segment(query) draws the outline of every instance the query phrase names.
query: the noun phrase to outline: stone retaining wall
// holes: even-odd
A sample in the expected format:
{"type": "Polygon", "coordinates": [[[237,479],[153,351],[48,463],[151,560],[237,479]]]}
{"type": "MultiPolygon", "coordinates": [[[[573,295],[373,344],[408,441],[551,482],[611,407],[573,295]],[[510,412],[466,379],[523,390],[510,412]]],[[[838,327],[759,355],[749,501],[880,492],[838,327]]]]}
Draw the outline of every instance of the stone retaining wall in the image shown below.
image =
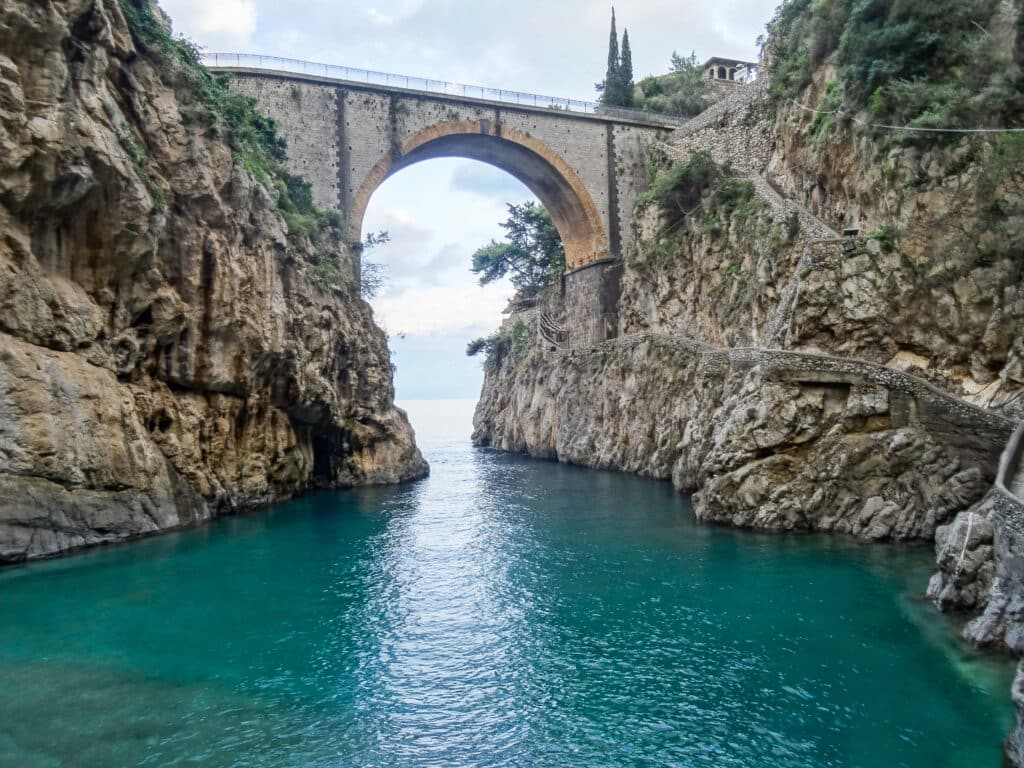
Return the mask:
{"type": "Polygon", "coordinates": [[[768,115],[761,110],[765,85],[761,80],[752,84],[736,88],[734,92],[673,132],[669,142],[677,154],[684,156],[698,150],[706,151],[719,163],[730,163],[735,170],[744,173],[761,173],[767,165],[773,148],[772,123],[768,115]]]}

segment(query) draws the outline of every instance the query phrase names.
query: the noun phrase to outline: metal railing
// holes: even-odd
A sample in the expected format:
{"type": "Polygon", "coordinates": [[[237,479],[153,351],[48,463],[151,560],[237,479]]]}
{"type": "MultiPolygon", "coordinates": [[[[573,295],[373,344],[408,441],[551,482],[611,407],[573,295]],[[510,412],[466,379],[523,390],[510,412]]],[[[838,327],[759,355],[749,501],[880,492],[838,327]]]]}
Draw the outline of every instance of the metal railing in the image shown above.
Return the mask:
{"type": "Polygon", "coordinates": [[[212,52],[199,55],[202,62],[206,67],[226,69],[258,69],[328,78],[356,84],[397,88],[461,98],[476,99],[545,109],[667,125],[683,125],[689,120],[685,117],[616,107],[608,107],[598,103],[478,86],[352,68],[293,59],[261,55],[212,52]]]}

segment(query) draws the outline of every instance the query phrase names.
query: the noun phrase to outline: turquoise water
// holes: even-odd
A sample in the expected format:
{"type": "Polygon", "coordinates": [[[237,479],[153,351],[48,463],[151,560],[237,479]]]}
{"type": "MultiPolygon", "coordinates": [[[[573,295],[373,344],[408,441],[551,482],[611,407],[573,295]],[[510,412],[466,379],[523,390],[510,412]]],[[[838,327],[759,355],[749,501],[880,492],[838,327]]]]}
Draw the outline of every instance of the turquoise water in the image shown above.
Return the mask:
{"type": "Polygon", "coordinates": [[[696,526],[689,503],[665,484],[474,450],[468,444],[468,404],[417,404],[411,410],[434,476],[415,486],[321,495],[192,531],[0,572],[0,766],[745,766],[993,766],[1000,765],[1000,743],[1011,724],[1009,664],[968,655],[952,640],[953,630],[920,599],[932,564],[929,550],[865,546],[826,537],[771,536],[696,526]]]}

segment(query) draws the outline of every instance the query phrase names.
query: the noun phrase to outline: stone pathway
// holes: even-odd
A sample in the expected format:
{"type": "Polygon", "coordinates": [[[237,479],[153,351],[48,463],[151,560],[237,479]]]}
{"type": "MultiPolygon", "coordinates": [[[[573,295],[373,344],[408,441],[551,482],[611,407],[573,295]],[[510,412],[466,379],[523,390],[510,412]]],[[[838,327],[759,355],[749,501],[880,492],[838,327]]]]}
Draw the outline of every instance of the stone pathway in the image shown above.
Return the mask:
{"type": "Polygon", "coordinates": [[[782,196],[764,176],[757,174],[751,174],[744,177],[752,183],[756,195],[768,205],[777,219],[784,219],[795,212],[799,217],[802,231],[809,239],[824,240],[830,240],[841,239],[841,234],[832,228],[801,205],[790,199],[782,196]]]}

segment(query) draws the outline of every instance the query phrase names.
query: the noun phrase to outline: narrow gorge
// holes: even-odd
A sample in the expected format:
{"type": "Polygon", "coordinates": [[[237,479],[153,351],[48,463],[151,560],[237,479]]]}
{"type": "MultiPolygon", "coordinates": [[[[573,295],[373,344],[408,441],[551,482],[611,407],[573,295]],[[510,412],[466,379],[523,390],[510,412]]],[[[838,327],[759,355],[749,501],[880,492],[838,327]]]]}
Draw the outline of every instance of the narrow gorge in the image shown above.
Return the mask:
{"type": "MultiPolygon", "coordinates": [[[[673,72],[634,83],[627,34],[620,54],[613,10],[609,68],[599,104],[250,54],[208,54],[177,34],[157,0],[0,0],[0,714],[0,762],[21,765],[521,765],[950,766],[988,765],[1001,749],[1010,765],[1024,767],[1024,128],[1024,80],[1024,0],[783,0],[759,43],[760,63],[672,55],[673,72]],[[377,189],[408,166],[442,158],[491,165],[537,198],[507,210],[541,223],[559,260],[513,277],[501,328],[468,348],[487,353],[469,441],[470,402],[408,400],[424,449],[396,398],[394,355],[366,297],[364,250],[389,239],[367,214],[377,189]]],[[[466,263],[483,285],[510,276],[494,240],[466,263]]],[[[401,20],[359,8],[387,46],[401,20]]],[[[440,315],[468,315],[480,309],[466,298],[440,315]]],[[[427,269],[461,254],[449,242],[427,269]]]]}

